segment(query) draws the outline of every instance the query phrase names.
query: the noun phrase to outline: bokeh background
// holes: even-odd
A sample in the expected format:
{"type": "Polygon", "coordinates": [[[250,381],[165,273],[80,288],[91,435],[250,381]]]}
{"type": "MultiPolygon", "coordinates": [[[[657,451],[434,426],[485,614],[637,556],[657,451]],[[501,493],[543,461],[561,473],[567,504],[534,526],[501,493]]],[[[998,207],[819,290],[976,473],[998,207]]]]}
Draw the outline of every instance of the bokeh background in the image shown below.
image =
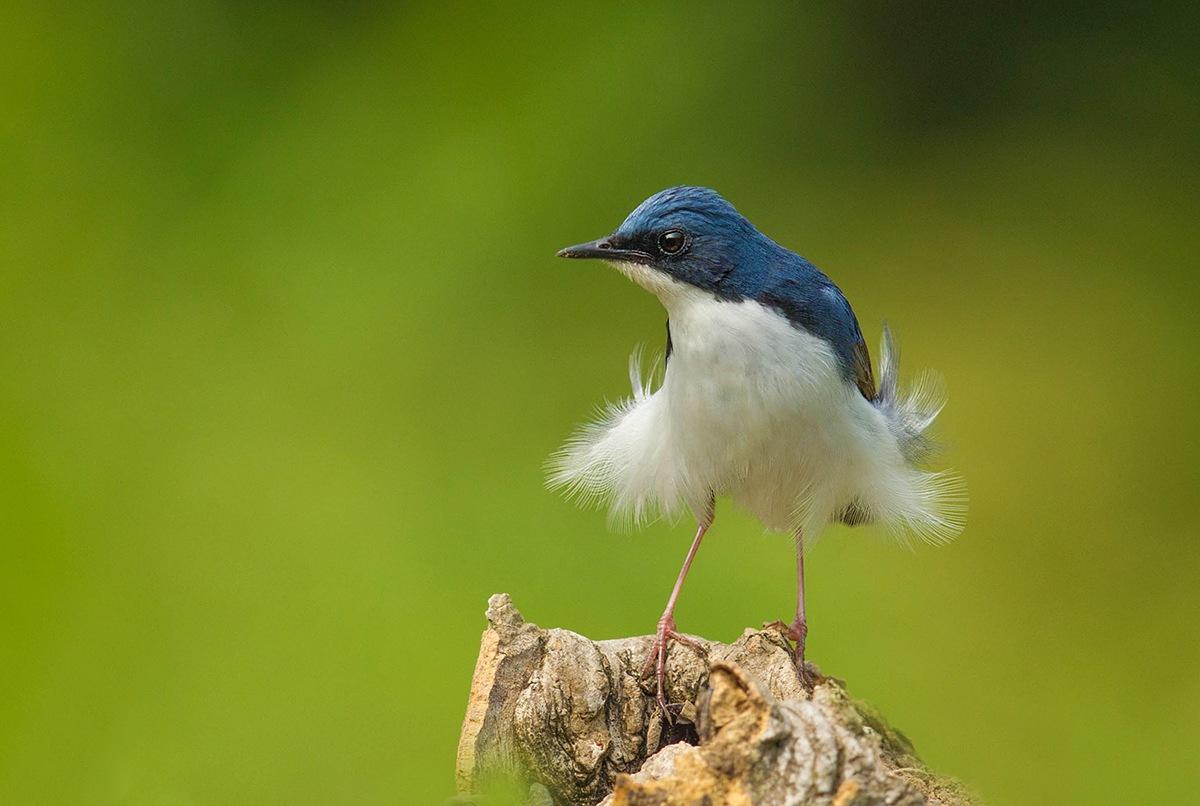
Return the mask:
{"type": "MultiPolygon", "coordinates": [[[[542,461],[598,403],[627,393],[626,356],[637,343],[661,347],[664,315],[653,299],[601,265],[558,262],[556,248],[607,233],[646,195],[678,182],[716,186],[766,232],[823,266],[852,299],[872,345],[885,315],[899,335],[909,369],[937,367],[952,393],[940,430],[972,492],[968,531],[951,547],[905,550],[871,529],[832,529],[810,555],[811,656],[905,729],[925,758],[996,803],[1182,802],[1200,783],[1200,701],[1197,360],[1200,78],[1195,17],[1188,7],[852,2],[831,7],[656,5],[585,6],[8,2],[0,13],[0,799],[8,804],[438,803],[453,794],[453,754],[488,594],[508,590],[529,619],[607,638],[651,630],[692,533],[687,522],[620,534],[542,488],[542,461]]],[[[680,626],[719,640],[791,611],[791,545],[725,505],[682,595],[680,626]]]]}

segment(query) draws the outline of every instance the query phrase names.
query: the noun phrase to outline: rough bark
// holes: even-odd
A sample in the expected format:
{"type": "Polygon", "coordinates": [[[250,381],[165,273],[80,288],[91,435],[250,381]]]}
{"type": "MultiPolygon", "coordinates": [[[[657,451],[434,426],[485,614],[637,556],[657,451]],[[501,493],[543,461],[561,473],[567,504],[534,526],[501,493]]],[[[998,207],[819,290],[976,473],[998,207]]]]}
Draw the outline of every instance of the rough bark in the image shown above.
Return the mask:
{"type": "Polygon", "coordinates": [[[530,804],[603,804],[607,806],[676,806],[707,804],[814,804],[834,806],[877,804],[969,804],[972,798],[958,783],[931,773],[917,757],[909,741],[869,707],[849,697],[842,682],[819,674],[812,691],[800,684],[786,639],[776,630],[748,631],[730,645],[697,639],[707,647],[706,657],[680,644],[671,646],[667,669],[668,700],[681,704],[681,714],[669,723],[655,703],[653,681],[641,682],[639,674],[652,640],[649,636],[595,642],[563,629],[543,629],[524,621],[506,593],[491,597],[458,750],[457,783],[466,803],[489,775],[517,776],[528,782],[530,804]]]}

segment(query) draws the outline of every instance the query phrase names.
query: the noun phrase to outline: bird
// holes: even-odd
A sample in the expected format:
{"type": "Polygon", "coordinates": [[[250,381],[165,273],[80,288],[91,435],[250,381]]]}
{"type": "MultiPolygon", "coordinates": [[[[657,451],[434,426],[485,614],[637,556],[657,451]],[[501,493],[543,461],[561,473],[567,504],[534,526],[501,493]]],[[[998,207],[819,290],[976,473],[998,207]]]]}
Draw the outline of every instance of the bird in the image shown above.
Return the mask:
{"type": "Polygon", "coordinates": [[[607,407],[596,420],[579,428],[549,461],[548,484],[574,498],[607,504],[611,516],[638,522],[690,512],[698,525],[657,626],[642,674],[655,673],[655,697],[664,714],[671,713],[664,686],[667,652],[672,641],[702,652],[703,645],[678,630],[674,613],[686,576],[715,517],[718,496],[756,516],[767,531],[792,534],[795,543],[796,605],[792,619],[772,622],[794,645],[792,653],[801,681],[811,688],[818,674],[806,663],[805,550],[829,524],[881,524],[907,542],[913,537],[945,544],[962,530],[965,517],[965,485],[953,471],[927,468],[937,449],[929,430],[946,401],[939,382],[931,375],[901,391],[897,347],[885,322],[881,337],[878,381],[855,313],[841,290],[815,265],[766,236],[714,189],[696,186],[675,186],[656,193],[637,206],[611,235],[559,250],[559,258],[603,260],[658,299],[667,312],[666,359],[658,380],[644,378],[637,353],[630,358],[631,398],[607,407]]]}

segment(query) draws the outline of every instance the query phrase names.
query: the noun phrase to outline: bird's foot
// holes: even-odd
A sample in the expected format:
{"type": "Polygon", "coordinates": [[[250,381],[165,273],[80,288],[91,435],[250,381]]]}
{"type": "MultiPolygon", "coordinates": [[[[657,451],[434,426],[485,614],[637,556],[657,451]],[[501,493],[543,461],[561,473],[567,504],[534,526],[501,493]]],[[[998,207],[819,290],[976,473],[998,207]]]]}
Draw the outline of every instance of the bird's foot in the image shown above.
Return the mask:
{"type": "Polygon", "coordinates": [[[665,614],[658,622],[655,636],[640,675],[644,679],[654,668],[656,683],[656,699],[667,721],[673,723],[674,719],[673,708],[676,712],[682,706],[669,704],[666,697],[665,685],[667,648],[672,640],[688,647],[702,656],[706,656],[708,650],[702,643],[678,632],[673,615],[665,614]]]}
{"type": "Polygon", "coordinates": [[[779,619],[764,625],[764,629],[777,629],[789,640],[794,643],[793,656],[796,669],[801,682],[805,687],[810,689],[814,687],[817,681],[817,676],[814,670],[806,664],[804,657],[807,632],[807,625],[805,619],[797,619],[790,623],[786,623],[779,619]]]}

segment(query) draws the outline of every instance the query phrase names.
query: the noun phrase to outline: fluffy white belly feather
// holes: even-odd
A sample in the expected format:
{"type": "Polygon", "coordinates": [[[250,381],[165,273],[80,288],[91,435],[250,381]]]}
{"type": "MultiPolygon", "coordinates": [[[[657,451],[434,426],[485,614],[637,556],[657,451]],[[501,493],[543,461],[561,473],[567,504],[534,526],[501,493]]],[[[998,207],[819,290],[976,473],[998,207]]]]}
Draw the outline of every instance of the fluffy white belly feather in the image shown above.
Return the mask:
{"type": "Polygon", "coordinates": [[[802,529],[813,538],[850,505],[874,520],[941,541],[957,531],[953,479],[912,467],[904,458],[885,413],[870,402],[843,375],[828,343],[788,322],[781,314],[752,300],[729,302],[675,282],[668,289],[656,288],[669,312],[673,349],[659,389],[644,388],[635,361],[630,364],[635,397],[610,409],[601,421],[585,427],[556,456],[550,482],[581,496],[606,500],[614,516],[632,515],[637,521],[660,513],[673,518],[684,506],[701,515],[711,495],[728,496],[772,530],[802,529]]]}

